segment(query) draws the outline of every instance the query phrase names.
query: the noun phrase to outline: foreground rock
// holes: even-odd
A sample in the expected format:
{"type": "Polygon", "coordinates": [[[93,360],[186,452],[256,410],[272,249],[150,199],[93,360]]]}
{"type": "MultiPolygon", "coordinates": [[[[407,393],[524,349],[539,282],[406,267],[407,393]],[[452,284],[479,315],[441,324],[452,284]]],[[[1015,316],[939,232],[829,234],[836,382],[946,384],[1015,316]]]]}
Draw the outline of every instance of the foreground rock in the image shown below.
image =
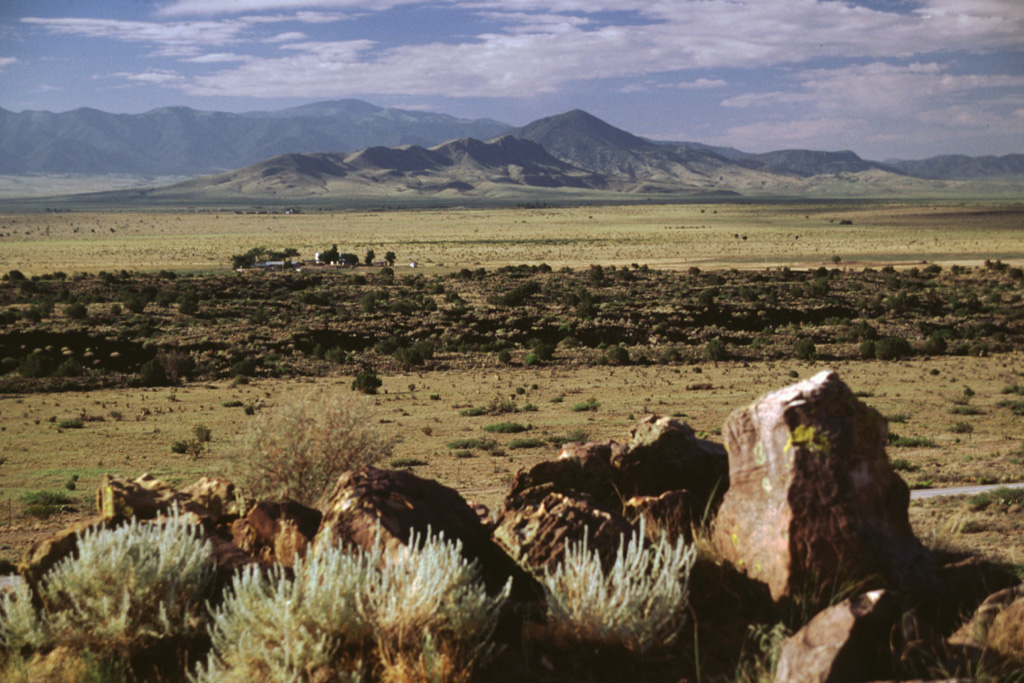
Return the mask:
{"type": "Polygon", "coordinates": [[[478,561],[484,582],[488,590],[495,593],[501,590],[509,578],[513,579],[512,597],[522,600],[535,600],[541,597],[540,585],[495,544],[476,513],[456,491],[432,480],[423,479],[409,472],[366,467],[342,475],[329,498],[320,528],[313,544],[350,545],[368,550],[373,546],[379,534],[385,549],[394,552],[404,552],[411,542],[413,533],[423,537],[429,534],[442,534],[450,541],[461,541],[463,554],[469,559],[478,561]]]}
{"type": "Polygon", "coordinates": [[[808,588],[837,583],[859,582],[876,575],[881,582],[909,594],[933,594],[938,587],[933,558],[914,536],[908,518],[909,490],[890,465],[885,450],[887,426],[880,413],[860,402],[834,372],[823,372],[810,379],[766,395],[747,408],[736,411],[728,419],[723,433],[729,454],[730,484],[714,524],[713,541],[723,557],[749,576],[767,584],[774,599],[791,598],[808,588]]]}
{"type": "Polygon", "coordinates": [[[688,425],[672,418],[650,416],[635,424],[627,443],[612,441],[565,444],[556,460],[544,462],[517,474],[494,530],[494,537],[512,556],[538,576],[562,562],[567,544],[586,541],[609,564],[623,542],[643,520],[649,539],[663,532],[673,541],[680,536],[690,538],[692,529],[701,523],[706,512],[728,486],[728,463],[723,447],[698,438],[688,425]]]}
{"type": "Polygon", "coordinates": [[[779,683],[851,683],[889,679],[897,675],[890,652],[889,633],[902,612],[899,601],[893,593],[883,590],[876,590],[842,602],[822,611],[783,644],[774,680],[779,683]]]}

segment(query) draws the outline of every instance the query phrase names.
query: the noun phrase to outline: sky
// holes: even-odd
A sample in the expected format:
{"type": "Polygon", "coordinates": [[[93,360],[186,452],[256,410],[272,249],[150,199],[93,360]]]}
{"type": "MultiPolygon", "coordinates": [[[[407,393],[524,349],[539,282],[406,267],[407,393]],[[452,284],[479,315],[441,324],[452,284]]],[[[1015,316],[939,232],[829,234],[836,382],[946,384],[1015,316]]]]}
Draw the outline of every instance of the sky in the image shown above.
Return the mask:
{"type": "Polygon", "coordinates": [[[578,108],[635,134],[663,140],[695,141],[756,152],[784,149],[852,150],[867,159],[919,159],[941,154],[996,155],[1024,152],[1024,0],[253,0],[0,0],[0,109],[64,112],[84,106],[119,113],[140,113],[168,105],[236,112],[272,110],[331,99],[357,98],[379,106],[438,112],[466,118],[492,118],[515,126],[578,108]]]}

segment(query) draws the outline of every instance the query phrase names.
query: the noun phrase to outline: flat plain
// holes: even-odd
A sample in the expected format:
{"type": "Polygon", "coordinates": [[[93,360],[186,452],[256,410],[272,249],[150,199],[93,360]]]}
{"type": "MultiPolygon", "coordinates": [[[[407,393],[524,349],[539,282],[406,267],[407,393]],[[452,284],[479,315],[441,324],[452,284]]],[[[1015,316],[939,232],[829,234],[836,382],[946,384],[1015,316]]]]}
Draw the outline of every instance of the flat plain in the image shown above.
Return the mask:
{"type": "MultiPolygon", "coordinates": [[[[1000,309],[1011,324],[1020,305],[1021,282],[987,269],[984,262],[1018,267],[1024,260],[1024,205],[1007,203],[923,203],[729,204],[298,213],[166,212],[29,213],[0,215],[0,272],[18,270],[29,278],[59,271],[87,283],[87,273],[176,271],[178,287],[189,287],[188,277],[229,277],[230,256],[257,246],[297,249],[305,259],[333,244],[352,253],[396,251],[398,277],[444,278],[462,271],[541,263],[585,273],[594,265],[636,272],[692,273],[676,286],[698,292],[710,288],[704,277],[736,271],[759,273],[835,271],[834,283],[853,273],[893,266],[901,273],[937,264],[944,278],[954,264],[999,280],[1000,309]]],[[[514,343],[512,362],[499,361],[494,354],[440,345],[430,362],[410,367],[383,365],[381,390],[371,397],[377,428],[397,439],[391,463],[457,488],[469,499],[497,508],[516,470],[555,456],[557,443],[566,439],[625,439],[633,422],[648,414],[675,415],[715,441],[728,414],[766,392],[830,368],[891,421],[890,459],[912,487],[1024,480],[1023,418],[1005,403],[1024,382],[1024,355],[1012,337],[964,354],[914,352],[893,360],[859,359],[853,342],[833,348],[819,340],[835,327],[818,332],[819,357],[797,358],[788,352],[754,353],[739,347],[733,357],[713,360],[702,354],[707,338],[695,338],[686,352],[654,362],[653,350],[630,344],[634,363],[605,364],[600,347],[558,347],[548,362],[526,364],[527,345],[514,343]],[[521,423],[527,431],[514,435],[493,434],[482,427],[505,419],[521,423]],[[503,415],[465,415],[487,406],[502,406],[503,415]]],[[[0,399],[0,560],[15,561],[30,542],[88,513],[97,482],[105,471],[132,477],[149,472],[173,482],[188,483],[202,475],[234,476],[233,444],[257,416],[306,392],[350,392],[352,363],[308,372],[258,375],[246,384],[215,373],[163,387],[105,386],[82,391],[7,389],[0,399]],[[62,492],[72,500],[65,510],[43,519],[27,514],[23,496],[34,491],[62,492]],[[198,453],[174,453],[174,442],[189,439],[201,424],[213,437],[198,453]]],[[[979,550],[1015,565],[1024,564],[1021,507],[954,499],[911,506],[918,534],[936,544],[979,550]]],[[[108,304],[84,298],[89,316],[83,324],[101,328],[108,304]]],[[[38,324],[22,319],[0,328],[0,337],[30,332],[38,324]]],[[[808,330],[795,323],[772,330],[788,343],[808,330]]],[[[69,323],[61,310],[40,325],[52,330],[69,323]]],[[[988,313],[962,319],[986,334],[988,313]]],[[[464,293],[469,308],[487,309],[487,300],[464,293]]],[[[304,322],[271,320],[257,325],[308,327],[304,322]]],[[[952,280],[948,290],[962,293],[974,280],[952,280]]],[[[177,319],[156,317],[151,327],[168,328],[177,319]]],[[[886,325],[899,325],[900,312],[887,309],[886,325]]],[[[251,349],[259,354],[258,330],[250,330],[251,349]]],[[[185,317],[177,334],[187,339],[190,320],[185,317]]],[[[363,268],[373,287],[380,269],[363,268]]],[[[294,349],[295,366],[306,362],[294,349]]],[[[244,274],[239,278],[289,276],[244,274]]]]}

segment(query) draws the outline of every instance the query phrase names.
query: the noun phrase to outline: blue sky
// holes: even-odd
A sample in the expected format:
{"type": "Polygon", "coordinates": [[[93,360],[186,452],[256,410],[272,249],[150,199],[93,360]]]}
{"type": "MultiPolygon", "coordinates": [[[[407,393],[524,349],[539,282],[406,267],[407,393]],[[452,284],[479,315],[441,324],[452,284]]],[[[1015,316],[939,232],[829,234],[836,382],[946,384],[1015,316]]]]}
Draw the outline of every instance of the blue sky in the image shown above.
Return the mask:
{"type": "Polygon", "coordinates": [[[11,111],[36,110],[65,111],[84,106],[128,114],[173,105],[228,111],[272,110],[316,101],[354,97],[379,105],[441,112],[468,118],[489,117],[516,125],[578,107],[633,133],[661,139],[701,141],[757,152],[783,148],[850,149],[867,158],[919,158],[952,152],[971,155],[1024,153],[1024,0],[438,0],[0,0],[0,106],[11,111]]]}

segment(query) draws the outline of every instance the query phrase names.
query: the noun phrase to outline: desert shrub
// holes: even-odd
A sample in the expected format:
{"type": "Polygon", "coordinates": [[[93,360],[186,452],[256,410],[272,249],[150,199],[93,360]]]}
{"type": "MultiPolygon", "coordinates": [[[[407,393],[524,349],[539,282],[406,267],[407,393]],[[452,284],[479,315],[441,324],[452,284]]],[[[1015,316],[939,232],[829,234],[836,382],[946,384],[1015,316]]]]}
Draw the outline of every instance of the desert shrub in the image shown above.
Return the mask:
{"type": "Polygon", "coordinates": [[[88,316],[88,310],[84,303],[77,302],[67,306],[65,309],[65,314],[70,318],[74,320],[85,320],[88,316]]]}
{"type": "Polygon", "coordinates": [[[413,534],[409,546],[418,550],[393,556],[382,568],[378,584],[368,597],[368,610],[373,621],[378,657],[387,669],[388,677],[397,680],[469,680],[474,666],[486,661],[495,650],[491,640],[501,610],[509,595],[511,580],[497,596],[489,597],[481,581],[476,561],[468,562],[462,553],[461,542],[449,543],[440,535],[424,539],[413,534]]]}
{"type": "Polygon", "coordinates": [[[895,447],[905,448],[929,448],[937,446],[932,439],[925,437],[906,437],[898,435],[890,431],[887,438],[889,443],[895,447]]]}
{"type": "Polygon", "coordinates": [[[810,339],[803,338],[796,341],[794,345],[794,357],[798,359],[810,361],[816,359],[816,348],[814,342],[810,339]]]}
{"type": "Polygon", "coordinates": [[[155,358],[148,361],[141,366],[139,372],[142,386],[161,386],[167,384],[167,376],[163,365],[155,358]]]}
{"type": "Polygon", "coordinates": [[[374,370],[369,367],[363,367],[355,376],[351,385],[352,390],[369,395],[376,394],[378,389],[382,386],[382,381],[374,370]]]}
{"type": "Polygon", "coordinates": [[[212,649],[205,667],[200,666],[196,679],[198,683],[257,680],[279,681],[328,680],[334,681],[359,680],[362,666],[361,659],[372,643],[372,628],[363,609],[368,587],[376,577],[376,567],[382,558],[378,545],[369,553],[351,553],[337,547],[327,548],[296,563],[293,578],[279,566],[266,573],[252,566],[236,576],[221,607],[212,615],[210,626],[212,649]]]}
{"type": "Polygon", "coordinates": [[[609,363],[613,365],[628,365],[630,361],[630,356],[628,350],[624,347],[619,345],[615,345],[608,348],[606,355],[609,363]]]}
{"type": "Polygon", "coordinates": [[[530,429],[526,426],[516,422],[501,422],[483,426],[484,431],[499,433],[520,433],[530,429]]]}
{"type": "Polygon", "coordinates": [[[703,350],[703,357],[709,361],[716,362],[726,360],[728,356],[726,345],[721,339],[717,337],[707,342],[703,350]]]}
{"type": "Polygon", "coordinates": [[[67,419],[61,420],[56,424],[59,429],[80,429],[84,427],[84,421],[80,418],[71,418],[67,419]]]}
{"type": "Polygon", "coordinates": [[[33,378],[47,377],[54,372],[56,364],[50,356],[41,350],[35,350],[26,356],[19,364],[17,368],[18,372],[22,377],[33,378]]]}
{"type": "Polygon", "coordinates": [[[197,538],[197,530],[185,522],[175,513],[162,524],[144,524],[135,520],[115,530],[92,528],[79,535],[78,556],[65,559],[43,577],[40,593],[47,610],[44,615],[49,638],[52,643],[94,652],[131,654],[140,652],[160,642],[174,644],[195,636],[206,615],[205,600],[214,577],[211,545],[197,538]]]}
{"type": "Polygon", "coordinates": [[[524,359],[524,364],[528,366],[532,366],[539,365],[541,361],[540,357],[534,352],[529,352],[524,359]]]}
{"type": "Polygon", "coordinates": [[[525,437],[512,440],[508,445],[508,449],[529,449],[542,447],[546,445],[546,442],[542,439],[531,437],[525,437]]]}
{"type": "Polygon", "coordinates": [[[568,641],[594,646],[622,647],[641,656],[671,646],[685,622],[690,572],[696,557],[696,546],[686,547],[681,538],[673,545],[664,537],[649,549],[645,547],[642,527],[628,542],[624,538],[613,565],[606,573],[598,552],[588,550],[586,541],[567,547],[564,561],[554,572],[546,571],[543,583],[547,597],[548,621],[557,632],[568,641]]]}
{"type": "Polygon", "coordinates": [[[210,631],[213,648],[205,667],[198,670],[197,682],[260,680],[310,680],[359,681],[367,671],[366,660],[375,656],[382,664],[384,680],[469,680],[474,665],[482,663],[493,652],[492,637],[500,611],[508,597],[510,585],[493,598],[485,593],[476,563],[465,560],[459,544],[449,544],[441,537],[423,538],[413,534],[409,552],[392,555],[385,563],[379,543],[368,552],[326,547],[296,564],[293,577],[280,569],[265,573],[252,568],[237,576],[222,606],[213,614],[210,631]]]}
{"type": "Polygon", "coordinates": [[[275,410],[262,413],[249,430],[238,442],[236,449],[239,465],[239,482],[246,493],[257,498],[290,499],[312,506],[325,498],[342,472],[378,462],[391,454],[392,442],[373,429],[369,405],[363,400],[350,394],[325,395],[309,394],[295,402],[282,405],[275,410]]]}
{"type": "Polygon", "coordinates": [[[186,315],[193,315],[198,312],[199,302],[198,296],[195,292],[189,291],[190,292],[183,293],[177,300],[179,308],[179,313],[186,315]]]}
{"type": "Polygon", "coordinates": [[[20,652],[42,649],[48,642],[50,638],[46,625],[32,604],[32,595],[26,583],[21,583],[12,592],[0,591],[0,672],[7,658],[20,652]]]}
{"type": "Polygon", "coordinates": [[[63,493],[43,490],[37,491],[27,491],[18,498],[25,506],[25,513],[42,519],[47,518],[56,513],[75,510],[73,499],[63,493]]]}
{"type": "Polygon", "coordinates": [[[868,360],[875,358],[876,350],[876,342],[870,339],[864,339],[859,345],[858,350],[858,354],[861,359],[868,360]]]}
{"type": "Polygon", "coordinates": [[[969,435],[973,433],[974,427],[972,423],[968,421],[957,421],[950,427],[950,431],[955,434],[965,434],[969,435]]]}
{"type": "Polygon", "coordinates": [[[233,376],[238,376],[251,377],[255,375],[257,368],[257,363],[255,359],[251,358],[244,358],[231,365],[230,370],[230,374],[233,376]]]}
{"type": "Polygon", "coordinates": [[[600,404],[593,396],[585,401],[574,404],[570,409],[574,412],[580,412],[595,411],[599,408],[600,404]]]}
{"type": "Polygon", "coordinates": [[[941,332],[935,331],[925,340],[925,344],[921,349],[928,355],[941,355],[946,352],[946,336],[941,332]]]}
{"type": "Polygon", "coordinates": [[[501,349],[497,354],[497,360],[502,363],[506,365],[510,363],[512,358],[511,353],[508,349],[501,349]]]}
{"type": "Polygon", "coordinates": [[[902,337],[886,337],[876,341],[874,345],[875,357],[879,360],[892,360],[901,358],[912,354],[912,350],[908,341],[902,337]]]}

